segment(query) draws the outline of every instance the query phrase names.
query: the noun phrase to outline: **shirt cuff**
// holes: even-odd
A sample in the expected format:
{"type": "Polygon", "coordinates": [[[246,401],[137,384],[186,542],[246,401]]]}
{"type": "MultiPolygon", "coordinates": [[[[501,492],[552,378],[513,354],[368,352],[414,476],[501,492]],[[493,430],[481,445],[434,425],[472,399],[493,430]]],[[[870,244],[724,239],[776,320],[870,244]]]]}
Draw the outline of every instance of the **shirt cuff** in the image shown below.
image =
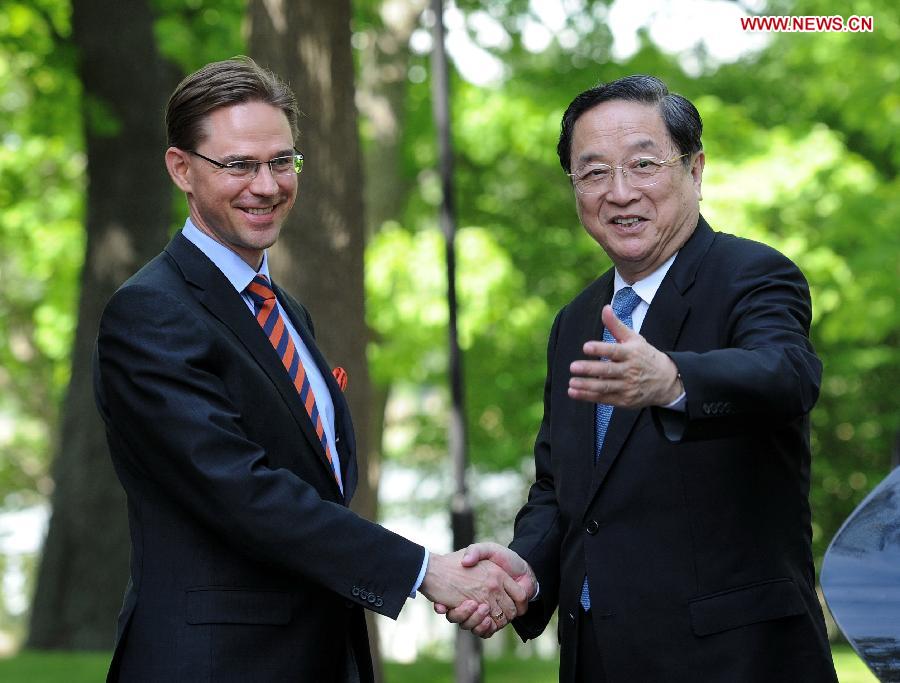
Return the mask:
{"type": "Polygon", "coordinates": [[[683,391],[679,397],[672,402],[662,407],[666,409],[682,412],[686,412],[686,392],[683,391]]]}
{"type": "Polygon", "coordinates": [[[415,599],[417,592],[423,581],[427,570],[428,563],[430,558],[430,554],[427,548],[424,551],[424,557],[420,571],[408,598],[415,599]]]}

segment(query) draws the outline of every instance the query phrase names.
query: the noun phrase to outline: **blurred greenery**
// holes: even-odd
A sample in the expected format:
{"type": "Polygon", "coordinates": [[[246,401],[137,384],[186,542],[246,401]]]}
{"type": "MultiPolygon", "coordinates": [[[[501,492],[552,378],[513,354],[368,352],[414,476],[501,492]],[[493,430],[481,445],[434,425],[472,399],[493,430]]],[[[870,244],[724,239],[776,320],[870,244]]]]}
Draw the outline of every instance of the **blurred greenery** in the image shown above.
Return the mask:
{"type": "MultiPolygon", "coordinates": [[[[895,304],[900,266],[900,109],[900,9],[890,0],[867,0],[853,5],[853,13],[876,17],[873,34],[772,34],[761,48],[731,63],[718,63],[701,44],[679,55],[667,53],[643,32],[636,52],[627,57],[614,57],[606,2],[591,2],[550,29],[543,49],[535,50],[523,36],[541,19],[527,1],[461,0],[461,29],[485,58],[502,64],[501,77],[481,86],[456,75],[452,84],[456,164],[461,341],[464,345],[471,460],[478,473],[509,471],[526,478],[530,448],[540,418],[547,332],[556,310],[610,263],[578,225],[570,189],[554,155],[560,116],[574,93],[601,81],[636,72],[656,74],[696,103],[704,118],[707,161],[702,211],[715,228],[771,243],[797,261],[810,281],[814,305],[813,339],[825,365],[825,380],[812,418],[814,459],[811,493],[817,563],[841,522],[889,470],[891,451],[900,430],[900,312],[895,304]],[[492,38],[478,28],[487,22],[501,30],[492,38]]],[[[75,324],[78,274],[84,253],[83,206],[85,186],[80,94],[70,39],[70,0],[0,0],[0,451],[0,511],[43,502],[52,489],[49,458],[69,372],[68,353],[75,324]]],[[[427,26],[422,18],[406,55],[401,127],[397,132],[396,211],[374,227],[366,255],[371,377],[396,400],[385,418],[395,437],[385,441],[385,456],[433,474],[445,466],[447,414],[443,245],[436,224],[437,182],[427,58],[420,39],[427,26]]],[[[244,0],[155,0],[159,46],[179,72],[244,51],[244,0]]],[[[354,45],[383,44],[388,36],[390,3],[368,0],[355,4],[354,45]]],[[[771,0],[762,14],[843,15],[847,6],[834,0],[771,0]]],[[[363,139],[371,154],[375,126],[362,120],[363,139]]],[[[499,527],[483,504],[479,529],[499,527]]]]}
{"type": "MultiPolygon", "coordinates": [[[[27,651],[8,659],[0,659],[0,680],[19,683],[94,683],[104,677],[109,663],[109,653],[55,653],[27,651]]],[[[484,662],[484,680],[488,683],[552,683],[558,680],[558,663],[556,659],[521,658],[512,655],[499,658],[487,658],[484,662]]],[[[385,662],[385,683],[453,683],[453,662],[420,656],[415,663],[385,662]]],[[[848,646],[837,646],[832,649],[840,683],[877,683],[876,679],[848,646]]]]}

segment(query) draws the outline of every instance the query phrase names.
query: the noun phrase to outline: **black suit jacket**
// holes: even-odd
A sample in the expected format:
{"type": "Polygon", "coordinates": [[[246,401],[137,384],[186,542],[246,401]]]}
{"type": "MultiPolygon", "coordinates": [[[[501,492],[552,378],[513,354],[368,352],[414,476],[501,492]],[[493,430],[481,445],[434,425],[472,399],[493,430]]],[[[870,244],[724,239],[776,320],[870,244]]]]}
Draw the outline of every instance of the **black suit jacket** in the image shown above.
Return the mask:
{"type": "Polygon", "coordinates": [[[810,462],[808,414],[818,395],[821,367],[808,339],[811,312],[807,282],[793,263],[768,246],[712,231],[702,217],[658,289],[640,331],[650,344],[670,355],[680,371],[687,396],[686,414],[660,409],[614,409],[598,464],[594,466],[593,404],[571,400],[567,395],[570,362],[581,357],[584,341],[602,338],[601,308],[612,299],[613,271],[608,271],[559,312],[550,334],[543,420],[535,445],[536,477],[527,502],[517,517],[513,547],[534,567],[542,588],[538,601],[513,625],[525,640],[541,633],[558,604],[562,680],[570,680],[574,656],[574,629],[583,577],[589,578],[594,626],[609,683],[661,682],[784,683],[835,681],[823,618],[815,592],[808,499],[810,462]]]}
{"type": "Polygon", "coordinates": [[[347,508],[357,482],[354,435],[348,408],[327,364],[314,344],[312,322],[306,310],[276,286],[276,293],[328,383],[335,410],[336,447],[340,456],[345,491],[342,496],[309,418],[279,358],[243,300],[216,266],[179,232],[161,254],[117,290],[102,315],[95,359],[95,393],[106,427],[113,464],[127,495],[132,546],[131,575],[119,620],[116,648],[108,679],[127,681],[368,681],[373,679],[362,607],[396,618],[418,574],[424,555],[423,548],[356,515],[347,508]]]}

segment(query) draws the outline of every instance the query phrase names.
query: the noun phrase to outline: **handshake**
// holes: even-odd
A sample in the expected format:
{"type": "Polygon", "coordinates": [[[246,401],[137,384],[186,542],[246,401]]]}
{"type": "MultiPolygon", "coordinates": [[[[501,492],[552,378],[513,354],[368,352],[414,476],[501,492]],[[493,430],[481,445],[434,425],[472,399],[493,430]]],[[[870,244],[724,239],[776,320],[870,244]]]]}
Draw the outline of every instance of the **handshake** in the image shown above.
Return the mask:
{"type": "Polygon", "coordinates": [[[472,544],[468,548],[445,555],[431,554],[425,576],[419,589],[421,593],[434,603],[434,612],[446,615],[448,621],[459,624],[460,628],[471,631],[483,638],[489,638],[513,619],[527,611],[529,601],[534,598],[538,589],[537,580],[529,565],[516,552],[496,543],[485,542],[472,544]]]}

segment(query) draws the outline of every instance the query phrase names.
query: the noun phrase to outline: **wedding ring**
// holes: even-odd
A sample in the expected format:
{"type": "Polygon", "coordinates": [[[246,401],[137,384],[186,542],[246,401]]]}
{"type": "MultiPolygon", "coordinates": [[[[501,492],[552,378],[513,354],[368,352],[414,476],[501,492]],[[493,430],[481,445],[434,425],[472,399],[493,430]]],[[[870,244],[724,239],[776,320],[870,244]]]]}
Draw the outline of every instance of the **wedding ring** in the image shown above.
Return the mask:
{"type": "Polygon", "coordinates": [[[503,618],[504,614],[502,611],[501,611],[496,614],[492,614],[490,615],[492,619],[496,622],[500,622],[498,621],[503,618]]]}

